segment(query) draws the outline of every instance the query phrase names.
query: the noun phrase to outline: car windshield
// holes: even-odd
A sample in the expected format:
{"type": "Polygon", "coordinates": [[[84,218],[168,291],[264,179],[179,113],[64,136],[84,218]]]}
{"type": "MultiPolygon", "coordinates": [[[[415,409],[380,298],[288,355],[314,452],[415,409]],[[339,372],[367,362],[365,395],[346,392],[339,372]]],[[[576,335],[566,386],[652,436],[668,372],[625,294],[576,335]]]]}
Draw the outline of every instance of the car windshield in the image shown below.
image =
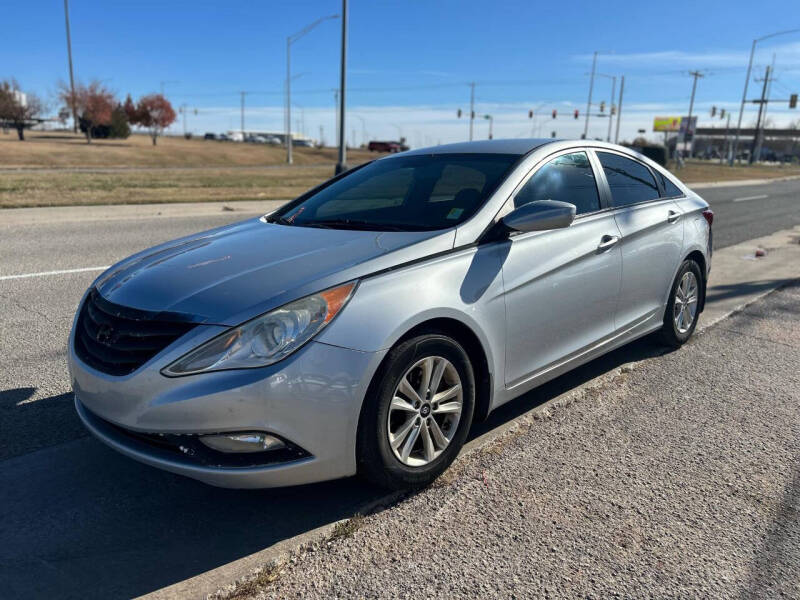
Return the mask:
{"type": "Polygon", "coordinates": [[[519,156],[508,154],[435,154],[431,155],[401,156],[378,160],[331,184],[307,198],[291,204],[271,216],[268,220],[286,225],[313,227],[394,231],[436,230],[455,226],[471,217],[497,187],[519,156]]]}

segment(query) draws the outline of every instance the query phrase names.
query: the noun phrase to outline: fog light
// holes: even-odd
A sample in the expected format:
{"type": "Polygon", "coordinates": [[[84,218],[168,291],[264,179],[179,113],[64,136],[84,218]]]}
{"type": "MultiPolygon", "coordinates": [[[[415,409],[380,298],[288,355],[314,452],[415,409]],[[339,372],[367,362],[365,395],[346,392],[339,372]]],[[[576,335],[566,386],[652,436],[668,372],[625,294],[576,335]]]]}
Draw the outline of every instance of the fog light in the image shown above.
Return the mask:
{"type": "Polygon", "coordinates": [[[277,437],[265,433],[255,432],[249,432],[245,433],[227,434],[201,436],[199,439],[202,443],[215,450],[226,453],[250,453],[261,452],[285,448],[285,443],[277,437]]]}

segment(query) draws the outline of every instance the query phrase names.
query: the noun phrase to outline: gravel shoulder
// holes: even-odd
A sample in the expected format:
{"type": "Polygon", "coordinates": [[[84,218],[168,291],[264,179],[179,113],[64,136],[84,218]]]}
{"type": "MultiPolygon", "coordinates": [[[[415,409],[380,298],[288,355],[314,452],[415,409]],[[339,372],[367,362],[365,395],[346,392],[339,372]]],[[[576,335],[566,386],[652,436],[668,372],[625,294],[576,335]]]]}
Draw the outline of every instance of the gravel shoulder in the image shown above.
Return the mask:
{"type": "Polygon", "coordinates": [[[800,320],[800,283],[774,293],[703,332],[682,349],[622,367],[519,422],[491,444],[466,454],[433,486],[384,510],[336,527],[333,538],[308,545],[260,572],[254,583],[218,593],[219,597],[275,598],[480,597],[714,597],[800,597],[800,320]]]}

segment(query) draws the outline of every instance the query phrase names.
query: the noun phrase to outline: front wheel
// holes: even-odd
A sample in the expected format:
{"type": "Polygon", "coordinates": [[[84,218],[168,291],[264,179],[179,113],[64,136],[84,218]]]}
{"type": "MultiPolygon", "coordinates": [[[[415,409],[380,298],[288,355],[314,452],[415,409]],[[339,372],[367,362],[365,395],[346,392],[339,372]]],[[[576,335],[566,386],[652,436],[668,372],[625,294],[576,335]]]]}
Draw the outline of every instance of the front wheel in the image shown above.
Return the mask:
{"type": "Polygon", "coordinates": [[[475,399],[474,374],[468,357],[461,345],[446,335],[431,333],[412,338],[400,344],[390,352],[376,382],[371,388],[359,421],[358,440],[358,454],[359,472],[370,480],[382,486],[396,489],[425,486],[437,478],[454,460],[464,443],[472,421],[475,399]]]}
{"type": "Polygon", "coordinates": [[[670,297],[666,309],[660,336],[663,342],[668,345],[676,348],[682,345],[690,338],[696,327],[699,316],[699,307],[704,288],[700,266],[694,260],[687,260],[682,263],[671,288],[670,297]]]}

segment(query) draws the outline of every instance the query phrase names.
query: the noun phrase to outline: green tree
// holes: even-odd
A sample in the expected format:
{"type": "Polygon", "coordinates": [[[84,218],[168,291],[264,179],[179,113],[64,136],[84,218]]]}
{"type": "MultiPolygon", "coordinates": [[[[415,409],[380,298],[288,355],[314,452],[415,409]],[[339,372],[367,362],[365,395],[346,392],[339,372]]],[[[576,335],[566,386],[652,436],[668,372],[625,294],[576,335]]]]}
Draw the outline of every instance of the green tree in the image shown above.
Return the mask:
{"type": "Polygon", "coordinates": [[[113,138],[124,139],[128,138],[131,133],[131,131],[127,115],[124,108],[121,104],[117,104],[112,112],[110,126],[109,137],[113,138]]]}

